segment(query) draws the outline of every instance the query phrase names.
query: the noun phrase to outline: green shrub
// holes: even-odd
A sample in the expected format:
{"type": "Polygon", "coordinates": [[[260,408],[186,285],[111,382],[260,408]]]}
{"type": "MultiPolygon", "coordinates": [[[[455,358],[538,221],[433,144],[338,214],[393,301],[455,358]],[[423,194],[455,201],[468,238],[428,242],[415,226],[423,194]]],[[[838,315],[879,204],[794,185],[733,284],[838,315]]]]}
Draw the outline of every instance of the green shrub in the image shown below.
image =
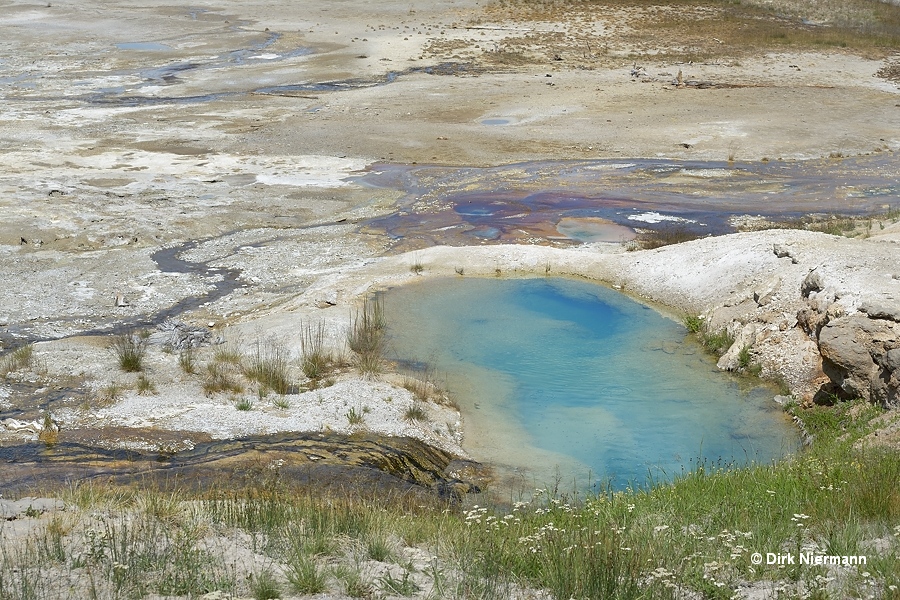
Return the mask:
{"type": "Polygon", "coordinates": [[[682,318],[682,323],[689,332],[695,334],[700,332],[704,324],[704,318],[700,315],[685,314],[682,318]]]}

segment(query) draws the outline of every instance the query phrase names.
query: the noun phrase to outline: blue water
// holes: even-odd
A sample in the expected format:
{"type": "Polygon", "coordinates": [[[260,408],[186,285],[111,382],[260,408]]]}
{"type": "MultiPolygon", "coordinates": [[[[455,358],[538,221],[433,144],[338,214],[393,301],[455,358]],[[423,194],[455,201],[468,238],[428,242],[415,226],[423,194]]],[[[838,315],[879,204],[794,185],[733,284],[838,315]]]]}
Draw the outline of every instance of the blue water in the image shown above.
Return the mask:
{"type": "Polygon", "coordinates": [[[713,360],[700,351],[681,325],[615,291],[588,282],[555,278],[517,279],[457,278],[422,282],[389,291],[384,298],[392,345],[401,361],[426,362],[433,366],[461,407],[466,436],[464,446],[472,455],[522,479],[522,483],[540,486],[553,480],[601,483],[607,481],[617,488],[670,478],[703,462],[725,465],[771,461],[797,448],[798,434],[772,399],[771,389],[754,387],[716,370],[713,360]]]}

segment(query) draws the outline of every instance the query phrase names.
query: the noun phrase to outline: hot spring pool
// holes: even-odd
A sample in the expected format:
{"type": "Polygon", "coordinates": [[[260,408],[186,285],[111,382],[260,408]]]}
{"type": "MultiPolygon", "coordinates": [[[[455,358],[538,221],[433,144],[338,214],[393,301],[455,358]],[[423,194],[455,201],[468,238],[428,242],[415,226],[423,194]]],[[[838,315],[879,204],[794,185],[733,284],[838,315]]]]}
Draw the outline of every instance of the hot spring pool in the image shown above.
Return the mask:
{"type": "Polygon", "coordinates": [[[541,487],[556,482],[581,489],[607,481],[615,488],[667,479],[704,461],[722,466],[771,461],[798,448],[798,433],[772,399],[773,391],[721,373],[679,324],[613,290],[582,281],[557,278],[505,279],[456,278],[424,281],[388,291],[383,299],[392,348],[400,361],[428,364],[458,403],[463,416],[466,448],[474,458],[494,465],[510,484],[541,487]]]}

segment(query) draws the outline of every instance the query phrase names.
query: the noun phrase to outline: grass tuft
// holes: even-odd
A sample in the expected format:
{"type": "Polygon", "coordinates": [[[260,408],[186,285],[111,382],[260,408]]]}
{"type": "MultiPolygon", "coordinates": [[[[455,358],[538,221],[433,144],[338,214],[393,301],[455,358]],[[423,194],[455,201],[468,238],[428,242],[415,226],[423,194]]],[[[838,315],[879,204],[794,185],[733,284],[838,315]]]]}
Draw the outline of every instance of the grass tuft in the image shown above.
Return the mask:
{"type": "Polygon", "coordinates": [[[197,374],[194,349],[192,347],[188,347],[180,352],[178,358],[179,366],[185,374],[197,374]]]}
{"type": "Polygon", "coordinates": [[[271,571],[266,570],[258,573],[252,578],[250,586],[254,600],[275,600],[281,597],[281,589],[274,575],[271,571]]]}
{"type": "Polygon", "coordinates": [[[0,377],[7,377],[11,372],[30,367],[33,363],[34,347],[32,343],[18,348],[0,359],[0,377]]]}
{"type": "Polygon", "coordinates": [[[110,346],[117,359],[120,368],[126,372],[140,372],[144,369],[143,361],[147,350],[149,335],[146,331],[134,332],[136,331],[126,331],[114,336],[110,346]]]}
{"type": "Polygon", "coordinates": [[[410,404],[404,413],[404,418],[408,421],[419,421],[426,422],[429,420],[428,413],[422,402],[416,400],[410,404]]]}
{"type": "Polygon", "coordinates": [[[349,425],[354,426],[358,426],[364,424],[364,415],[362,411],[358,411],[352,406],[345,415],[348,421],[349,425]]]}
{"type": "Polygon", "coordinates": [[[695,334],[699,333],[704,325],[704,319],[702,315],[685,314],[682,318],[682,323],[689,332],[695,334]]]}
{"type": "Polygon", "coordinates": [[[347,340],[349,348],[356,354],[356,367],[364,375],[375,375],[381,373],[384,368],[384,360],[386,329],[386,323],[384,315],[383,302],[380,296],[375,295],[365,299],[362,308],[351,317],[351,322],[347,340]]]}
{"type": "Polygon", "coordinates": [[[363,574],[359,565],[348,566],[340,565],[334,569],[334,575],[341,583],[345,594],[352,598],[367,598],[371,596],[374,590],[372,584],[363,574]]]}
{"type": "Polygon", "coordinates": [[[386,595],[408,597],[415,595],[422,588],[410,578],[410,572],[405,569],[401,577],[397,578],[389,571],[378,579],[378,588],[386,595]]]}
{"type": "Polygon", "coordinates": [[[254,345],[254,351],[244,365],[243,373],[246,378],[282,395],[290,393],[292,386],[289,376],[289,352],[282,342],[272,339],[263,341],[257,340],[254,345]]]}
{"type": "Polygon", "coordinates": [[[334,361],[334,355],[325,348],[325,326],[323,321],[319,321],[315,329],[308,323],[301,328],[301,367],[305,376],[312,381],[317,381],[326,376],[334,361]]]}
{"type": "Polygon", "coordinates": [[[319,594],[327,590],[327,579],[323,570],[316,562],[315,557],[301,553],[292,555],[287,561],[286,574],[287,579],[294,591],[300,594],[309,595],[319,594]]]}
{"type": "Polygon", "coordinates": [[[215,393],[224,392],[229,392],[240,393],[244,391],[244,386],[240,378],[239,366],[232,363],[214,362],[207,364],[204,384],[203,385],[204,393],[209,396],[215,393]]]}
{"type": "Polygon", "coordinates": [[[139,395],[153,395],[157,393],[156,385],[144,374],[138,376],[136,383],[136,389],[139,395]]]}

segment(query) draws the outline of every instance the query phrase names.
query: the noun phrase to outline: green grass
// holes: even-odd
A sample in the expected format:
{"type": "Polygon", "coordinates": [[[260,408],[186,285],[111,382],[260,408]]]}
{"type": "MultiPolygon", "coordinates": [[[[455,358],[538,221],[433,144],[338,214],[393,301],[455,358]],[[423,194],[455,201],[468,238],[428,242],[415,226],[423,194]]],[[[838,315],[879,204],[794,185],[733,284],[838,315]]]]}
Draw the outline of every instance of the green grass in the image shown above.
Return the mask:
{"type": "Polygon", "coordinates": [[[371,596],[373,591],[373,586],[363,573],[359,565],[340,565],[332,570],[335,577],[341,584],[344,593],[351,598],[367,598],[371,596]]]}
{"type": "Polygon", "coordinates": [[[729,334],[725,328],[718,330],[701,332],[701,341],[704,347],[713,354],[720,355],[724,354],[731,346],[734,342],[734,338],[729,334]]]}
{"type": "Polygon", "coordinates": [[[325,346],[325,324],[321,319],[315,329],[308,323],[301,327],[301,356],[300,360],[303,373],[309,379],[316,382],[329,374],[331,367],[335,361],[334,356],[325,346]]]}
{"type": "Polygon", "coordinates": [[[213,353],[213,360],[214,362],[238,365],[242,365],[244,358],[241,339],[227,342],[218,346],[213,353]]]}
{"type": "Polygon", "coordinates": [[[179,366],[185,374],[196,374],[197,372],[196,368],[195,351],[191,346],[181,351],[178,356],[179,366]]]}
{"type": "Polygon", "coordinates": [[[116,335],[113,338],[110,347],[116,358],[119,366],[122,371],[129,372],[140,372],[144,369],[143,361],[147,350],[149,334],[145,331],[136,332],[134,331],[127,331],[116,335]]]}
{"type": "Polygon", "coordinates": [[[384,315],[383,302],[380,296],[375,295],[365,298],[363,305],[351,318],[351,322],[347,337],[347,342],[350,349],[356,356],[355,365],[361,374],[368,376],[376,375],[384,371],[384,357],[386,342],[386,323],[384,315]]]}
{"type": "Polygon", "coordinates": [[[404,571],[400,577],[395,577],[390,571],[378,579],[378,587],[385,595],[394,596],[410,597],[420,590],[420,586],[411,579],[409,571],[404,571]]]}
{"type": "Polygon", "coordinates": [[[210,395],[222,392],[229,392],[240,393],[244,391],[244,386],[241,380],[241,373],[239,365],[228,362],[212,362],[207,364],[203,388],[206,395],[210,395]]]}
{"type": "Polygon", "coordinates": [[[157,393],[156,385],[144,374],[138,376],[136,383],[136,389],[139,395],[153,395],[157,393]]]}
{"type": "Polygon", "coordinates": [[[274,339],[257,340],[253,347],[253,353],[243,362],[243,373],[246,378],[259,384],[264,387],[282,395],[289,393],[293,387],[289,375],[289,367],[290,359],[289,352],[283,343],[274,339]]]}
{"type": "Polygon", "coordinates": [[[408,421],[428,421],[429,419],[427,410],[420,400],[414,400],[404,412],[404,419],[408,421]]]}
{"type": "Polygon", "coordinates": [[[351,407],[345,415],[347,419],[349,425],[354,426],[358,426],[364,424],[364,416],[362,411],[357,411],[355,407],[351,407]]]}
{"type": "MultiPolygon", "coordinates": [[[[685,316],[682,321],[684,325],[689,332],[697,336],[697,339],[706,351],[713,355],[720,356],[727,352],[734,342],[734,337],[728,333],[726,328],[715,329],[701,317],[685,316]]],[[[749,347],[743,348],[739,357],[740,365],[749,367],[751,356],[749,347]],[[742,364],[746,361],[746,365],[742,364]]]]}
{"type": "Polygon", "coordinates": [[[681,224],[662,225],[659,229],[642,230],[634,239],[626,244],[626,249],[631,251],[636,250],[648,250],[699,239],[701,235],[693,231],[685,225],[681,224]]]}
{"type": "Polygon", "coordinates": [[[695,334],[700,332],[704,324],[704,317],[701,315],[684,314],[682,318],[682,323],[689,332],[695,334]]]}
{"type": "Polygon", "coordinates": [[[301,553],[301,554],[290,557],[287,562],[286,575],[288,581],[293,590],[300,594],[309,594],[307,595],[319,594],[327,590],[327,579],[321,567],[318,565],[314,556],[309,556],[301,553]]]}
{"type": "Polygon", "coordinates": [[[281,597],[281,587],[271,571],[266,570],[258,573],[251,580],[251,590],[254,600],[275,600],[281,597]]]}
{"type": "Polygon", "coordinates": [[[0,377],[7,377],[9,373],[29,367],[33,364],[34,348],[33,343],[20,347],[0,358],[0,377]]]}

